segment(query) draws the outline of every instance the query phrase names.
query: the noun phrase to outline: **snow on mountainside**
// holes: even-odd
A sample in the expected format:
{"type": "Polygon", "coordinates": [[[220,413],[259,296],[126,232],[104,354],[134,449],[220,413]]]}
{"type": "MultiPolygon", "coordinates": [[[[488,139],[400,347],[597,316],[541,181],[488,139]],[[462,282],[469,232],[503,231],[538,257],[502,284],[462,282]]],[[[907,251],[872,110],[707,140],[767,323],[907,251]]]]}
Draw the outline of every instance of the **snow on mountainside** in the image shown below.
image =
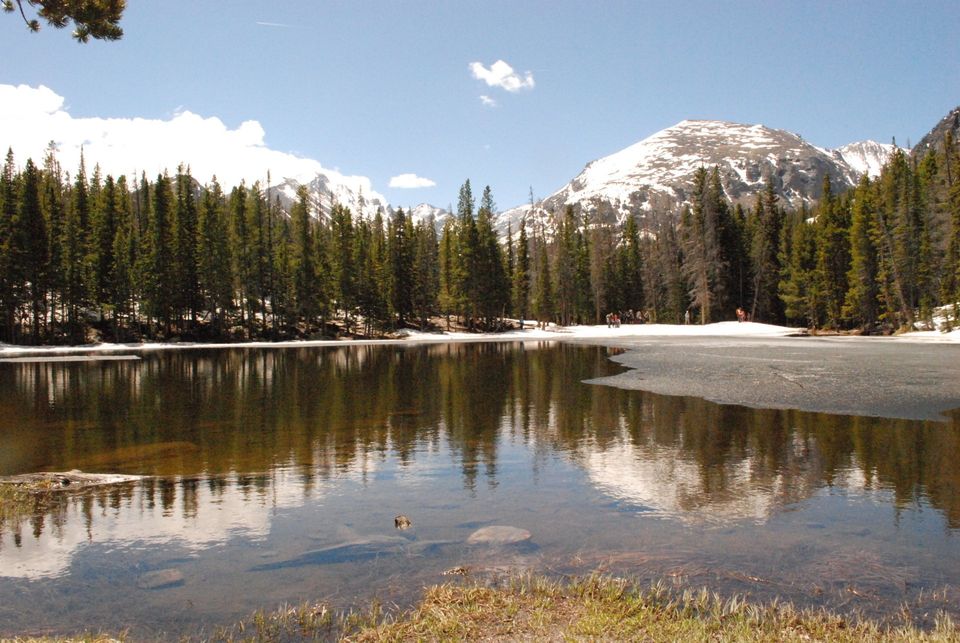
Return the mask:
{"type": "MultiPolygon", "coordinates": [[[[815,202],[821,195],[823,179],[826,175],[837,189],[855,185],[862,173],[875,174],[892,152],[892,147],[869,142],[851,144],[834,152],[809,144],[796,134],[759,125],[748,125],[719,121],[685,120],[620,151],[589,163],[578,176],[543,201],[534,214],[534,218],[545,219],[548,212],[560,212],[568,205],[611,224],[621,222],[628,213],[670,210],[689,200],[696,169],[718,167],[725,192],[732,202],[751,204],[769,176],[773,181],[775,190],[786,205],[794,207],[815,202]]],[[[509,225],[516,230],[522,217],[531,211],[530,204],[504,211],[498,218],[497,227],[502,235],[509,225]]]]}
{"type": "Polygon", "coordinates": [[[436,207],[425,203],[423,203],[415,207],[406,210],[407,214],[411,217],[415,225],[427,221],[432,215],[437,230],[441,230],[446,220],[452,214],[446,209],[436,207]]]}
{"type": "Polygon", "coordinates": [[[834,150],[834,154],[861,175],[866,175],[872,178],[878,177],[883,167],[897,148],[891,144],[882,144],[869,140],[849,144],[834,150]]]}
{"type": "MultiPolygon", "coordinates": [[[[282,207],[288,212],[296,200],[296,193],[301,184],[307,186],[314,215],[318,204],[324,218],[329,217],[333,204],[338,203],[349,208],[354,217],[361,216],[371,219],[380,208],[384,217],[392,216],[396,209],[387,202],[385,197],[373,190],[370,179],[360,176],[347,176],[327,170],[317,174],[308,181],[302,182],[294,178],[286,178],[281,182],[270,186],[268,193],[269,199],[279,198],[282,207]]],[[[404,210],[416,224],[433,216],[438,230],[450,214],[447,210],[424,203],[404,210]]]]}

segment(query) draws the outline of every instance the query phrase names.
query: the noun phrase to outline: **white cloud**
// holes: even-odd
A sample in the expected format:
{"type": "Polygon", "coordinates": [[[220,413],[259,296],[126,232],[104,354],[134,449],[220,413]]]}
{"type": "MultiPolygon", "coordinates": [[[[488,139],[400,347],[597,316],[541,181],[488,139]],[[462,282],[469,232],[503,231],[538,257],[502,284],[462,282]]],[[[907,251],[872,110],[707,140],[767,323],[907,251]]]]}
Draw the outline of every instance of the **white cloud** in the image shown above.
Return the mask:
{"type": "Polygon", "coordinates": [[[480,99],[482,104],[487,107],[491,107],[492,108],[497,106],[496,100],[486,95],[480,95],[480,99]]]}
{"type": "Polygon", "coordinates": [[[487,69],[481,62],[471,62],[469,67],[474,78],[485,81],[487,85],[492,87],[496,86],[510,92],[518,92],[524,89],[533,89],[535,83],[532,72],[527,71],[521,77],[509,64],[502,60],[498,60],[487,69]]]}
{"type": "Polygon", "coordinates": [[[180,164],[189,165],[193,176],[203,184],[215,175],[225,188],[237,185],[244,179],[249,185],[256,180],[265,181],[268,170],[275,183],[287,177],[308,183],[320,172],[367,195],[375,195],[370,180],[363,176],[346,176],[322,166],[318,161],[271,149],[265,144],[265,131],[258,121],[246,120],[233,130],[216,117],[205,117],[183,110],[164,120],[139,118],[74,118],[64,107],[65,99],[46,87],[17,86],[0,84],[0,147],[4,154],[9,146],[13,150],[17,164],[22,166],[28,157],[40,164],[50,140],[57,144],[59,161],[64,170],[74,173],[78,167],[81,146],[89,168],[99,163],[103,174],[135,176],[143,172],[152,178],[165,171],[173,173],[180,164]]]}
{"type": "Polygon", "coordinates": [[[433,187],[437,184],[431,179],[418,176],[412,173],[407,173],[390,178],[389,185],[390,188],[409,189],[433,187]]]}

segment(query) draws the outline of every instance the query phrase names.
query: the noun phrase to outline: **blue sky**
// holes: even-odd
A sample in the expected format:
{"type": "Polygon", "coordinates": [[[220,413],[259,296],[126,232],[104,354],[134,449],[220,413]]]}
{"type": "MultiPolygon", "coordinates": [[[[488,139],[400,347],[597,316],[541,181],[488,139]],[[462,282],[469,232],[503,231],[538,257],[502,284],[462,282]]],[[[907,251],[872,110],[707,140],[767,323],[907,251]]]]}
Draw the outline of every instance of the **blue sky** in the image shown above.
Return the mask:
{"type": "MultiPolygon", "coordinates": [[[[501,210],[527,201],[531,186],[536,197],[547,196],[577,174],[588,161],[615,152],[685,118],[703,118],[762,124],[796,132],[814,144],[830,148],[862,139],[916,141],[960,101],[960,1],[863,2],[553,2],[253,1],[248,0],[173,2],[131,0],[124,16],[122,42],[79,45],[67,33],[45,26],[39,34],[30,34],[16,15],[0,15],[0,35],[6,52],[0,71],[0,86],[48,87],[63,103],[50,109],[80,128],[109,118],[129,128],[166,122],[189,112],[206,129],[221,121],[223,131],[191,137],[211,155],[222,147],[234,160],[245,157],[216,142],[221,135],[276,153],[253,163],[276,163],[274,177],[291,155],[369,179],[373,188],[401,207],[426,202],[444,207],[456,201],[458,186],[468,177],[476,187],[489,184],[501,210]],[[483,81],[497,61],[504,61],[516,74],[511,90],[483,81]],[[411,173],[436,185],[417,189],[390,188],[390,178],[411,173]]],[[[8,91],[0,108],[0,147],[16,137],[17,160],[38,154],[22,142],[28,134],[42,144],[51,139],[47,126],[8,106],[23,95],[8,91]]],[[[202,152],[181,141],[176,145],[186,163],[202,152]]],[[[254,176],[264,176],[264,167],[250,168],[254,176]]]]}

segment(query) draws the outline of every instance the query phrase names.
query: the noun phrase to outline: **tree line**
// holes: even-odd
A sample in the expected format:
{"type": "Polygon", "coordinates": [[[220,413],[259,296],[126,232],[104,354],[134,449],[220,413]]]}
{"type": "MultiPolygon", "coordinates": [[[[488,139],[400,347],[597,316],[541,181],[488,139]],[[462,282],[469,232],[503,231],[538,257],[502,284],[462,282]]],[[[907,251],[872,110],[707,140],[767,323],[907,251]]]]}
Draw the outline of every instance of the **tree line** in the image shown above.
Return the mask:
{"type": "Polygon", "coordinates": [[[496,208],[489,185],[476,202],[469,179],[460,188],[456,211],[439,230],[433,219],[416,222],[402,209],[362,213],[332,202],[327,215],[302,186],[288,210],[258,182],[223,189],[215,178],[201,186],[182,165],[173,176],[105,177],[97,166],[89,175],[83,157],[72,179],[60,166],[52,144],[39,167],[30,159],[20,168],[9,150],[0,177],[0,341],[19,344],[80,343],[93,340],[190,339],[194,340],[285,339],[345,334],[371,336],[408,327],[501,330],[519,319],[562,324],[599,323],[612,310],[641,321],[681,324],[688,310],[700,324],[733,318],[738,307],[755,320],[835,329],[892,330],[930,321],[936,306],[960,301],[960,163],[955,142],[948,138],[942,148],[918,161],[898,150],[876,180],[865,178],[853,189],[836,195],[827,179],[815,208],[784,209],[771,179],[752,205],[731,204],[724,193],[718,168],[697,170],[689,202],[679,210],[636,212],[617,225],[598,208],[586,215],[571,206],[550,214],[531,198],[530,215],[500,238],[494,227],[496,208]]]}

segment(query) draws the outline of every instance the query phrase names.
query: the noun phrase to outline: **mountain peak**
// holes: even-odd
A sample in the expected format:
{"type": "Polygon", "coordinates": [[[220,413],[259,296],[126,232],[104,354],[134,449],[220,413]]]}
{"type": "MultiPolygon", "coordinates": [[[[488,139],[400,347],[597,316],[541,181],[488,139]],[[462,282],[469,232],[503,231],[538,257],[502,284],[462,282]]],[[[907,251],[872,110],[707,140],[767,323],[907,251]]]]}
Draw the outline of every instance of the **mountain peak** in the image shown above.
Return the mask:
{"type": "Polygon", "coordinates": [[[685,202],[696,170],[701,167],[718,167],[727,196],[735,202],[750,197],[771,177],[782,198],[793,205],[816,200],[824,175],[837,184],[854,184],[859,173],[826,150],[811,145],[796,134],[763,126],[706,120],[684,120],[620,151],[592,162],[571,182],[548,199],[563,205],[582,203],[600,195],[618,210],[652,209],[658,200],[685,202]]]}
{"type": "MultiPolygon", "coordinates": [[[[627,214],[640,214],[653,210],[667,211],[689,200],[695,175],[699,168],[717,168],[727,197],[735,203],[751,204],[769,178],[782,202],[794,208],[820,199],[825,176],[838,188],[855,185],[862,174],[875,175],[892,152],[892,147],[870,142],[854,143],[835,152],[813,145],[794,133],[757,124],[744,124],[726,121],[689,119],[681,121],[615,153],[590,162],[578,176],[543,201],[538,210],[542,212],[560,212],[568,205],[608,223],[620,223],[627,214]]],[[[504,212],[497,224],[505,229],[507,220],[513,223],[531,209],[528,205],[504,212]]]]}

